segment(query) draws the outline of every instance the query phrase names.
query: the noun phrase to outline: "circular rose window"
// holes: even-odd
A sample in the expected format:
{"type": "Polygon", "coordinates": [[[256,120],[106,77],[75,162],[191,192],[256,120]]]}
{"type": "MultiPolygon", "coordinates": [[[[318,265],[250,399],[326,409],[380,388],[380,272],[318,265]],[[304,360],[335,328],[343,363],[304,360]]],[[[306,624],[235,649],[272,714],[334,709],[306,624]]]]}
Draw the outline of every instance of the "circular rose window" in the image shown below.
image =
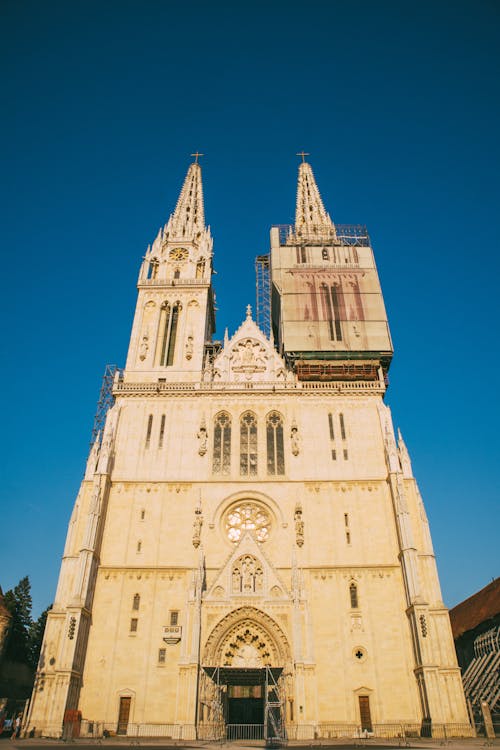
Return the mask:
{"type": "Polygon", "coordinates": [[[265,542],[269,537],[271,526],[271,517],[269,512],[261,505],[253,501],[244,501],[231,507],[225,514],[223,518],[223,529],[229,541],[233,543],[239,542],[244,532],[248,530],[253,534],[256,540],[260,543],[265,542]]]}

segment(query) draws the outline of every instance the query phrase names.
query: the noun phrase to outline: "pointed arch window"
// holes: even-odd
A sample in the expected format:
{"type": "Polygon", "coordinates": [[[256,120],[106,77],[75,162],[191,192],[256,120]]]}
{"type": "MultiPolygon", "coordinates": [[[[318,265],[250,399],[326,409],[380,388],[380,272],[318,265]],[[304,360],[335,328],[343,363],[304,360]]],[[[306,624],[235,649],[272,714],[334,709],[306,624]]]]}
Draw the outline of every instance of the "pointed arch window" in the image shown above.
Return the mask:
{"type": "Polygon", "coordinates": [[[349,585],[350,600],[351,608],[357,608],[359,607],[358,596],[358,591],[357,586],[355,582],[351,582],[350,587],[349,585]]]}
{"type": "Polygon", "coordinates": [[[137,611],[138,609],[139,611],[140,603],[140,596],[139,594],[135,594],[133,598],[133,600],[132,609],[137,611]]]}
{"type": "Polygon", "coordinates": [[[240,474],[243,476],[255,476],[257,473],[257,423],[256,416],[251,412],[245,412],[240,419],[240,474]]]}
{"type": "Polygon", "coordinates": [[[226,475],[230,473],[231,432],[231,419],[228,413],[221,412],[215,416],[214,425],[213,467],[214,474],[222,474],[226,475]]]}
{"type": "Polygon", "coordinates": [[[160,359],[160,365],[167,366],[171,366],[174,360],[175,348],[179,315],[182,306],[177,301],[172,307],[166,302],[162,309],[163,333],[162,337],[160,359]]]}
{"type": "Polygon", "coordinates": [[[267,416],[266,425],[267,451],[267,473],[271,475],[282,475],[285,473],[284,468],[284,454],[283,431],[283,417],[277,412],[272,412],[267,416]]]}

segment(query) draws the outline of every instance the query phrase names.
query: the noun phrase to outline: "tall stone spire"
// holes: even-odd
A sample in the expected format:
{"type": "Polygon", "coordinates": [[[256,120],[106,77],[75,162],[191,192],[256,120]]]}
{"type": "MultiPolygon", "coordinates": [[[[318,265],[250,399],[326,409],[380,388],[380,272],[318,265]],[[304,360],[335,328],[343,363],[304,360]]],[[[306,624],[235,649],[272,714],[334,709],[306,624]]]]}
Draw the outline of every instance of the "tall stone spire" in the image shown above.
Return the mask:
{"type": "Polygon", "coordinates": [[[295,226],[296,237],[328,241],[336,238],[335,226],[325,209],[310,164],[304,160],[299,166],[295,226]]]}
{"type": "Polygon", "coordinates": [[[204,210],[201,168],[197,162],[193,162],[189,167],[176,207],[165,228],[168,238],[189,241],[194,241],[205,228],[204,210]]]}

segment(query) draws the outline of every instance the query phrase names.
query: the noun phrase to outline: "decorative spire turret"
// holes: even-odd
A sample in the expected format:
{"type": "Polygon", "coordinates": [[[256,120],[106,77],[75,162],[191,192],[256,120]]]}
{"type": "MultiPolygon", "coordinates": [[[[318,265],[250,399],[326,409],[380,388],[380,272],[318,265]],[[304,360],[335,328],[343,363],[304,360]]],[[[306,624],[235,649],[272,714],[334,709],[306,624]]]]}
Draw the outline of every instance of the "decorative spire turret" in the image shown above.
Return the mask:
{"type": "Polygon", "coordinates": [[[336,239],[335,227],[329,215],[325,209],[310,164],[305,161],[303,153],[303,160],[299,167],[296,208],[295,231],[297,238],[316,240],[330,241],[336,239]]]}
{"type": "Polygon", "coordinates": [[[205,229],[204,209],[201,170],[200,166],[197,161],[190,165],[174,212],[171,216],[165,228],[165,232],[168,232],[169,239],[177,239],[187,241],[194,241],[205,229]]]}

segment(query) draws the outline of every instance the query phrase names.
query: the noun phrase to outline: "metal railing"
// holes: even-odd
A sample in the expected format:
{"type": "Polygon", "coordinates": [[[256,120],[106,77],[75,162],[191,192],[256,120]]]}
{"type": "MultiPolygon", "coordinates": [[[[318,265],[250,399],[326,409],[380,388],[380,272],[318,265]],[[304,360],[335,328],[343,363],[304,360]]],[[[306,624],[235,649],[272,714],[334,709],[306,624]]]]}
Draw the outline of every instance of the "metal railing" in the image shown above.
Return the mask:
{"type": "Polygon", "coordinates": [[[385,385],[378,380],[372,381],[340,380],[342,381],[313,381],[283,382],[270,381],[254,382],[223,382],[219,381],[207,382],[137,382],[119,381],[114,384],[113,391],[115,395],[150,393],[165,393],[173,391],[199,392],[208,391],[214,392],[241,391],[298,391],[302,390],[327,391],[360,391],[381,392],[385,391],[385,385]]]}

